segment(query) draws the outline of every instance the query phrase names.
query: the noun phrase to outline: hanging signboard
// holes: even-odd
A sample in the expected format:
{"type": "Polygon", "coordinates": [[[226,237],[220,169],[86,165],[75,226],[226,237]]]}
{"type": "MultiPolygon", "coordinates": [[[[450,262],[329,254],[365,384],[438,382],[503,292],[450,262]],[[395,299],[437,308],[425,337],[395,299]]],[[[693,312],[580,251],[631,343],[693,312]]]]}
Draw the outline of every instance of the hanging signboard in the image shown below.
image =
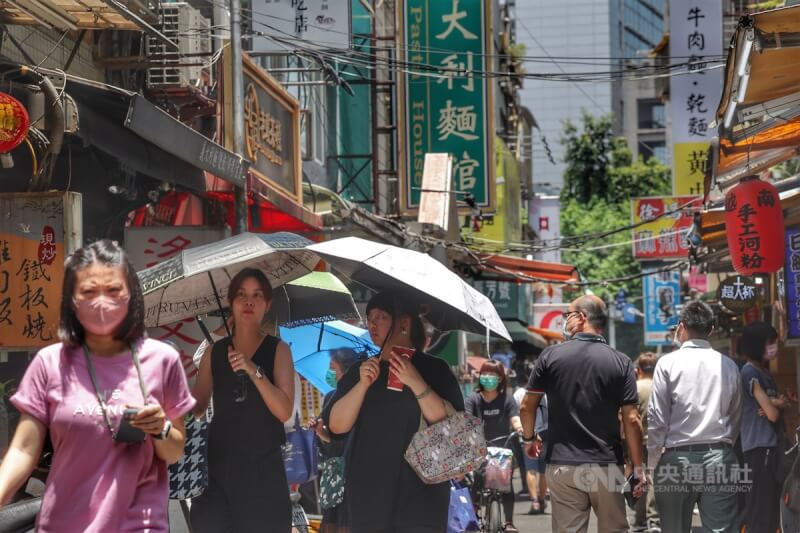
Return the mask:
{"type": "Polygon", "coordinates": [[[504,320],[516,320],[528,324],[529,320],[527,306],[529,299],[530,284],[518,284],[514,282],[508,282],[492,280],[474,280],[471,285],[479,292],[485,295],[492,303],[497,311],[499,316],[504,320]]]}
{"type": "MultiPolygon", "coordinates": [[[[300,107],[298,101],[260,67],[247,56],[243,55],[245,133],[245,155],[251,162],[250,171],[258,180],[297,204],[302,205],[300,134],[300,107]]],[[[222,123],[226,148],[233,149],[232,101],[228,95],[232,94],[231,68],[225,68],[232,61],[230,47],[226,47],[223,56],[223,88],[220,100],[222,104],[222,123]]]]}
{"type": "Polygon", "coordinates": [[[284,52],[299,46],[326,49],[346,49],[350,48],[351,32],[351,2],[346,0],[251,0],[250,4],[252,11],[248,10],[245,14],[252,14],[251,23],[254,36],[252,40],[252,51],[261,53],[284,52]]]}
{"type": "Polygon", "coordinates": [[[689,248],[686,237],[693,223],[694,211],[692,207],[702,207],[702,201],[701,197],[686,196],[637,197],[631,200],[631,211],[632,221],[634,225],[651,220],[651,222],[634,227],[632,231],[634,240],[633,245],[633,254],[636,259],[643,260],[656,260],[686,258],[689,252],[689,248]],[[679,211],[682,205],[687,207],[679,211]]]}
{"type": "Polygon", "coordinates": [[[76,193],[60,193],[22,193],[0,194],[0,212],[5,214],[0,220],[0,346],[3,350],[34,349],[56,342],[61,303],[65,258],[81,245],[81,196],[76,193]]]}
{"type": "MultiPolygon", "coordinates": [[[[399,47],[409,72],[400,73],[400,137],[401,141],[400,172],[401,210],[408,215],[419,209],[426,153],[449,153],[453,158],[453,185],[455,191],[472,195],[478,207],[491,212],[495,207],[494,130],[492,80],[483,74],[492,67],[483,60],[492,55],[491,9],[488,0],[401,0],[399,9],[403,20],[399,47]],[[434,65],[439,71],[432,72],[426,65],[434,65]]],[[[458,194],[459,200],[464,200],[464,194],[458,194]]]]}
{"type": "Polygon", "coordinates": [[[721,95],[723,70],[717,59],[723,56],[722,0],[670,0],[669,54],[674,64],[686,64],[671,70],[670,87],[672,110],[673,174],[673,195],[703,195],[709,145],[715,130],[710,127],[721,95]]]}
{"type": "Polygon", "coordinates": [[[648,274],[643,279],[644,311],[644,341],[647,346],[670,345],[673,340],[669,338],[670,328],[678,324],[678,307],[680,303],[680,271],[668,271],[648,274]]]}
{"type": "Polygon", "coordinates": [[[784,286],[786,302],[787,339],[800,343],[800,228],[794,227],[786,230],[785,235],[785,251],[786,255],[784,271],[784,286]]]}
{"type": "Polygon", "coordinates": [[[758,287],[753,278],[744,276],[732,276],[721,282],[718,288],[718,297],[722,305],[727,309],[733,312],[738,313],[744,312],[751,308],[757,303],[758,293],[758,287]]]}

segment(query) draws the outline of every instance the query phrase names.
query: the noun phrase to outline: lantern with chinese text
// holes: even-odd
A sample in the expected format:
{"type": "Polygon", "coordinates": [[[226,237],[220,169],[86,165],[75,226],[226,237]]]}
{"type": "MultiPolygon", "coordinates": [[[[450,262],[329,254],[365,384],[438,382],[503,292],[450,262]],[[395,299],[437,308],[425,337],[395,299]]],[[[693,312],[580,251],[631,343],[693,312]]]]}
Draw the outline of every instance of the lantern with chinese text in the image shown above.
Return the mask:
{"type": "Polygon", "coordinates": [[[4,93],[0,93],[0,154],[8,153],[22,143],[29,129],[30,121],[27,111],[23,105],[16,98],[4,93]]]}
{"type": "Polygon", "coordinates": [[[725,195],[725,218],[729,250],[735,272],[745,275],[775,272],[784,266],[784,218],[777,189],[771,184],[754,177],[750,177],[743,180],[725,195]]]}

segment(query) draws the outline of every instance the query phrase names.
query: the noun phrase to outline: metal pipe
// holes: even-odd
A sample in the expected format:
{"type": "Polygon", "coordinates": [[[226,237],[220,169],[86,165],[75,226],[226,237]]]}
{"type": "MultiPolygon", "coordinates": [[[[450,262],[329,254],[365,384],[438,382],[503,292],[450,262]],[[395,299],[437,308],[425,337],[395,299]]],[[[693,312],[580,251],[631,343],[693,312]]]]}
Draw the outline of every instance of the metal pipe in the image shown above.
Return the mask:
{"type": "MultiPolygon", "coordinates": [[[[230,0],[231,44],[232,93],[231,97],[232,103],[233,127],[233,152],[244,157],[245,149],[245,131],[243,102],[244,98],[243,81],[243,70],[241,32],[241,0],[230,0]]],[[[234,233],[239,234],[247,231],[247,216],[248,212],[247,199],[247,178],[241,186],[236,188],[234,201],[235,219],[234,233]]]]}

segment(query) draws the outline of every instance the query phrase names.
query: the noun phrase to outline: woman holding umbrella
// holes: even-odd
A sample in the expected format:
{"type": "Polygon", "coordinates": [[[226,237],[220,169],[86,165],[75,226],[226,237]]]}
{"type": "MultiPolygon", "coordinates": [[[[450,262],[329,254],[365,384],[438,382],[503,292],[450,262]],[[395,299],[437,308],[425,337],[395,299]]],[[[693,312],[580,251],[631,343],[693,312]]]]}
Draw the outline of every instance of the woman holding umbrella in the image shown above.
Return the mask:
{"type": "Polygon", "coordinates": [[[193,413],[200,417],[208,406],[213,391],[215,412],[209,431],[209,485],[205,492],[193,502],[191,513],[192,530],[196,533],[270,531],[285,533],[291,530],[291,506],[281,449],[285,441],[284,423],[292,417],[294,392],[294,371],[290,348],[278,338],[261,332],[261,323],[272,302],[272,287],[261,270],[246,268],[233,277],[229,285],[228,298],[233,318],[233,335],[214,343],[203,356],[193,394],[198,401],[193,413]],[[243,385],[245,394],[234,394],[243,385]]]}
{"type": "Polygon", "coordinates": [[[449,483],[426,485],[405,461],[404,454],[423,417],[428,424],[439,422],[447,416],[446,400],[455,410],[464,411],[463,398],[457,381],[445,362],[421,351],[425,342],[424,331],[417,306],[411,303],[402,292],[386,292],[378,293],[367,305],[367,320],[372,341],[381,348],[380,356],[353,366],[339,382],[336,392],[323,414],[325,424],[334,438],[351,435],[346,455],[345,496],[351,533],[440,533],[446,530],[449,499],[449,483]],[[401,385],[390,389],[390,372],[394,375],[401,385]],[[401,354],[405,348],[414,353],[409,360],[401,354]]]}

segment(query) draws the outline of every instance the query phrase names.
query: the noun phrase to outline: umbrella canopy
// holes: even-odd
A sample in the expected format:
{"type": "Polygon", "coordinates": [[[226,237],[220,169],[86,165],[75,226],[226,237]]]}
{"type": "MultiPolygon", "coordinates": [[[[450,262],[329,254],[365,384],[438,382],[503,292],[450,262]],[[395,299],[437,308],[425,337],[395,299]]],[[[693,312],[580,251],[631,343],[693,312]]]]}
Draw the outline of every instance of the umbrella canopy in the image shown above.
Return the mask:
{"type": "Polygon", "coordinates": [[[429,255],[355,237],[346,237],[312,245],[308,247],[345,276],[376,290],[399,289],[432,307],[425,318],[441,331],[462,330],[486,335],[487,330],[494,335],[510,341],[510,335],[490,300],[472,287],[452,271],[429,255]]]}
{"type": "Polygon", "coordinates": [[[227,290],[231,279],[244,268],[255,268],[264,272],[274,288],[300,277],[312,271],[319,261],[318,257],[305,247],[312,242],[295,234],[282,232],[271,234],[244,233],[212,243],[188,249],[165,261],[138,273],[143,288],[145,303],[145,324],[149,327],[172,323],[188,318],[218,310],[221,302],[227,305],[227,290]]]}
{"type": "Polygon", "coordinates": [[[376,354],[379,350],[371,341],[368,331],[341,321],[312,324],[293,328],[280,327],[280,333],[281,339],[288,344],[291,350],[296,371],[324,394],[333,389],[325,382],[325,375],[329,367],[331,352],[337,349],[346,348],[354,349],[358,353],[376,354]]]}
{"type": "Polygon", "coordinates": [[[323,322],[338,320],[361,319],[351,294],[345,285],[333,274],[326,272],[311,272],[278,288],[274,293],[272,307],[278,323],[282,326],[288,328],[323,322]]]}

